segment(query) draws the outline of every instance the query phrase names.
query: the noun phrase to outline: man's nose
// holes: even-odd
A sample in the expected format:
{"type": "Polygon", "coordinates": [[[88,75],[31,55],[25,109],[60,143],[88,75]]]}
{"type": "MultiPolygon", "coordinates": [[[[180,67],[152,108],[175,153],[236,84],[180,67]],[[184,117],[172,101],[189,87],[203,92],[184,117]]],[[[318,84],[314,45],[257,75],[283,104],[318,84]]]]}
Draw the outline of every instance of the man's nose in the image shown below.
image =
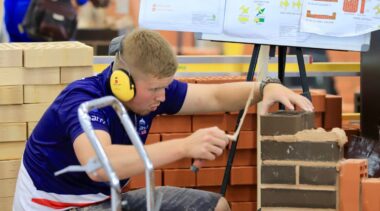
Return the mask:
{"type": "Polygon", "coordinates": [[[160,102],[164,102],[165,100],[165,89],[161,89],[157,91],[156,96],[156,100],[160,102]]]}

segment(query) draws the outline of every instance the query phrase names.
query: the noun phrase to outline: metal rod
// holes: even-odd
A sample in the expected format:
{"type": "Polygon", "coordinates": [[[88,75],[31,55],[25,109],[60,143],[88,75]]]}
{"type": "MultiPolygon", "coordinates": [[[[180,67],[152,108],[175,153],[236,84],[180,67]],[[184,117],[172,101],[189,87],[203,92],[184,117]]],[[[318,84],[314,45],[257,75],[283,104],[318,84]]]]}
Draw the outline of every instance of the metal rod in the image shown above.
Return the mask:
{"type": "Polygon", "coordinates": [[[81,125],[90,141],[98,157],[99,161],[104,169],[110,181],[111,191],[111,205],[113,211],[121,210],[121,193],[119,180],[110,163],[97,137],[91,124],[90,118],[88,114],[93,109],[106,107],[111,105],[118,115],[131,141],[136,148],[140,157],[143,160],[145,168],[146,183],[147,211],[156,210],[160,209],[155,203],[155,195],[154,182],[153,165],[143,147],[143,145],[124,107],[114,96],[107,96],[105,97],[85,102],[81,104],[78,110],[78,114],[81,125]]]}

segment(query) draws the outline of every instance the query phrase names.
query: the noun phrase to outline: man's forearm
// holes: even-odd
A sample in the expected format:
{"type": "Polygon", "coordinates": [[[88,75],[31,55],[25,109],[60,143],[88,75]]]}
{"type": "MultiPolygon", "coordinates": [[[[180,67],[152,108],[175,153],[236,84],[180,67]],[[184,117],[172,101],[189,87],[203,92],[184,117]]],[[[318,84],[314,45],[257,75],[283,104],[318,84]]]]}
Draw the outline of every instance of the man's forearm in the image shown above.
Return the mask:
{"type": "MultiPolygon", "coordinates": [[[[139,155],[135,147],[130,145],[111,145],[104,148],[114,170],[119,178],[120,179],[124,179],[144,172],[145,167],[144,163],[142,159],[139,155]]],[[[168,164],[176,161],[185,157],[185,154],[181,143],[182,139],[176,139],[169,141],[161,142],[154,144],[144,146],[149,158],[153,164],[154,168],[168,164]]],[[[98,181],[108,181],[108,177],[106,175],[104,170],[98,170],[97,173],[96,178],[92,178],[98,181]]]]}

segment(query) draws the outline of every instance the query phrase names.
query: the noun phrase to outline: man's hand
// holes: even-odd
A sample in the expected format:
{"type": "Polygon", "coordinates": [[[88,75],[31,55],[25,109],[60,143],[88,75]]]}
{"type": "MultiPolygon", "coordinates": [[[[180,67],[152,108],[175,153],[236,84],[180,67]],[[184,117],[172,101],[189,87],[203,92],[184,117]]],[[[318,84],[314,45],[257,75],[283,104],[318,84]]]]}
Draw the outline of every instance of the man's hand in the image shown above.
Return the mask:
{"type": "Polygon", "coordinates": [[[216,157],[222,155],[223,151],[229,142],[228,138],[225,132],[216,127],[211,128],[199,129],[191,135],[185,138],[184,147],[185,156],[190,157],[196,159],[215,160],[216,157]]]}
{"type": "Polygon", "coordinates": [[[313,111],[314,108],[311,102],[305,97],[301,95],[296,93],[291,90],[280,84],[275,83],[271,83],[266,85],[263,91],[263,98],[262,102],[263,108],[262,112],[266,113],[269,110],[270,106],[274,104],[275,102],[279,102],[283,104],[287,109],[294,110],[294,105],[295,105],[305,111],[313,111]]]}

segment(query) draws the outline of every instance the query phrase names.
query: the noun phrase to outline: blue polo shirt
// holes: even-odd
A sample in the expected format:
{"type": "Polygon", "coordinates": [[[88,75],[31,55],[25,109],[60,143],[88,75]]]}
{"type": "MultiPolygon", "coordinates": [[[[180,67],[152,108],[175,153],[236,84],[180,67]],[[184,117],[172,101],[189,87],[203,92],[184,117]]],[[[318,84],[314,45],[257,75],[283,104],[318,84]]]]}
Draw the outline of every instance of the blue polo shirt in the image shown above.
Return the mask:
{"type": "MultiPolygon", "coordinates": [[[[56,177],[53,173],[70,165],[80,165],[73,148],[73,142],[78,136],[84,132],[80,125],[77,113],[78,108],[83,102],[107,96],[112,95],[108,82],[111,73],[112,64],[101,73],[95,76],[82,79],[74,82],[66,87],[54,101],[44,114],[36,126],[27,143],[23,158],[23,163],[35,186],[39,190],[46,192],[60,194],[73,194],[73,195],[102,193],[106,195],[110,195],[110,189],[108,183],[92,181],[85,172],[70,172],[56,177]]],[[[175,114],[181,109],[187,92],[187,84],[174,80],[166,90],[166,98],[165,102],[161,103],[157,110],[145,116],[141,116],[129,111],[128,114],[135,126],[141,140],[145,143],[153,118],[159,114],[175,114]]],[[[113,144],[119,144],[130,145],[132,144],[115,111],[110,106],[105,108],[94,110],[89,113],[94,129],[102,130],[106,131],[110,134],[113,144]]],[[[121,185],[125,184],[128,180],[121,180],[121,185]]],[[[119,156],[125,156],[129,156],[124,154],[119,156]]]]}

